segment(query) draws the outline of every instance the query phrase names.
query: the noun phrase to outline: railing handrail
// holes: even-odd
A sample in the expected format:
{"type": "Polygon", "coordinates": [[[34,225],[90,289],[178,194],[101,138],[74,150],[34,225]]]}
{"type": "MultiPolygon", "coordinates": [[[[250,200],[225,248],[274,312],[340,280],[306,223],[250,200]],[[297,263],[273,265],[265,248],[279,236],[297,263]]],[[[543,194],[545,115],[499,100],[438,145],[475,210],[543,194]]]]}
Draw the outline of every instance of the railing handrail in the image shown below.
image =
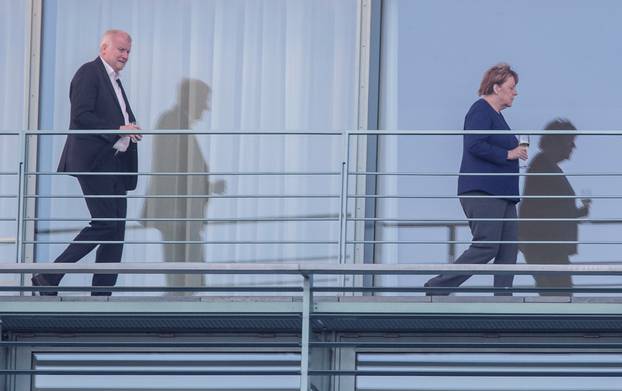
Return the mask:
{"type": "MultiPolygon", "coordinates": [[[[591,135],[614,136],[622,135],[622,130],[602,129],[570,130],[517,129],[507,130],[475,130],[441,129],[436,130],[428,129],[416,130],[412,129],[392,130],[360,130],[351,129],[333,130],[285,130],[245,129],[241,130],[231,129],[193,130],[183,129],[141,129],[140,134],[169,134],[192,135],[281,135],[327,135],[340,136],[346,134],[355,136],[360,135],[409,135],[413,136],[428,135],[471,135],[475,134],[484,135],[506,134],[508,133],[526,135],[591,135]]],[[[9,131],[0,132],[0,135],[7,135],[14,136],[22,133],[28,136],[43,135],[93,134],[135,134],[136,130],[105,129],[87,130],[72,130],[55,129],[51,130],[31,130],[9,131]]]]}
{"type": "MultiPolygon", "coordinates": [[[[258,130],[229,130],[225,129],[213,130],[199,130],[177,129],[142,129],[138,132],[143,135],[159,135],[163,134],[178,135],[246,135],[250,136],[261,135],[289,135],[312,136],[316,135],[331,136],[342,136],[345,131],[327,130],[258,130]]],[[[60,135],[83,134],[125,134],[129,135],[136,134],[136,130],[103,129],[89,130],[61,130],[56,129],[52,130],[24,130],[23,133],[27,136],[43,136],[60,135]]],[[[18,134],[10,133],[10,135],[17,135],[18,134]]]]}
{"type": "Polygon", "coordinates": [[[427,135],[431,136],[438,135],[496,135],[500,134],[531,135],[573,135],[577,136],[581,135],[604,136],[617,136],[622,135],[622,130],[535,130],[523,129],[501,130],[427,130],[346,130],[343,132],[351,136],[374,135],[384,135],[397,136],[401,135],[408,136],[418,136],[427,135]]]}
{"type": "Polygon", "coordinates": [[[447,273],[465,274],[549,274],[566,273],[576,275],[622,275],[622,264],[559,265],[549,264],[544,265],[524,264],[507,265],[499,264],[439,264],[429,263],[407,264],[354,264],[318,263],[220,263],[195,262],[134,262],[130,263],[100,263],[96,264],[78,263],[73,264],[61,263],[0,263],[0,274],[15,273],[90,273],[147,274],[264,274],[317,275],[322,274],[345,275],[413,275],[447,273]]]}
{"type": "MultiPolygon", "coordinates": [[[[369,195],[349,194],[347,185],[348,177],[358,175],[562,175],[618,176],[622,173],[545,173],[491,174],[447,172],[443,173],[381,172],[367,172],[349,168],[350,136],[384,135],[389,136],[428,136],[505,134],[509,131],[471,130],[341,130],[337,131],[315,130],[294,131],[284,130],[191,130],[177,129],[155,130],[141,130],[141,134],[190,136],[194,135],[269,136],[337,136],[344,147],[343,156],[334,161],[342,166],[340,171],[310,172],[220,172],[160,173],[167,175],[341,175],[342,189],[341,194],[265,194],[241,195],[237,194],[215,195],[188,195],[184,194],[112,196],[54,195],[28,194],[25,190],[20,194],[19,201],[35,198],[95,198],[99,197],[148,198],[263,198],[267,197],[290,198],[342,198],[341,213],[337,217],[341,227],[339,240],[340,260],[345,259],[345,247],[352,244],[389,243],[393,241],[363,240],[349,240],[347,234],[348,222],[368,220],[347,216],[348,201],[354,199],[411,198],[446,198],[457,199],[474,197],[467,195],[369,195]]],[[[388,265],[378,264],[367,265],[337,264],[312,267],[306,264],[296,264],[293,270],[281,269],[282,265],[270,265],[270,272],[300,274],[428,274],[457,271],[472,274],[484,274],[501,273],[524,274],[558,272],[578,274],[618,274],[617,265],[589,265],[590,268],[599,267],[603,269],[588,269],[586,265],[483,265],[411,264],[388,265]],[[343,266],[347,269],[334,269],[343,266]]],[[[183,268],[192,264],[150,263],[142,269],[135,269],[137,264],[59,265],[37,263],[22,265],[18,264],[0,265],[0,273],[7,273],[11,270],[21,273],[44,271],[48,268],[53,271],[80,272],[117,271],[122,273],[157,273],[225,273],[224,264],[199,263],[188,269],[183,268]]],[[[42,136],[84,134],[134,134],[136,130],[22,130],[15,132],[4,132],[0,134],[18,135],[23,144],[20,148],[24,154],[19,161],[23,164],[26,153],[24,139],[28,136],[42,136]]],[[[536,130],[512,130],[511,134],[550,135],[583,135],[622,136],[622,130],[576,130],[564,131],[536,130]]],[[[23,170],[18,173],[20,178],[29,175],[65,175],[77,173],[58,173],[33,170],[23,170]]],[[[581,199],[585,196],[526,195],[512,198],[526,198],[581,199]]],[[[245,273],[267,272],[262,268],[253,269],[257,264],[240,269],[240,264],[230,264],[238,266],[227,269],[245,273]]],[[[51,242],[26,240],[18,234],[16,239],[18,246],[51,242]]],[[[569,241],[538,241],[538,243],[560,243],[564,244],[599,243],[601,242],[569,241]]],[[[617,199],[621,197],[603,194],[590,196],[589,198],[617,199]]],[[[211,243],[208,241],[160,241],[160,243],[211,243]]],[[[453,246],[461,243],[468,244],[472,242],[452,240],[442,242],[453,246]]],[[[124,173],[89,173],[84,175],[124,175],[124,173]]],[[[311,243],[303,241],[274,241],[270,243],[311,243]]],[[[428,243],[429,241],[399,241],[395,243],[428,243]]],[[[142,172],[138,175],[159,175],[153,172],[142,172]]],[[[32,218],[20,217],[23,222],[37,220],[32,218]]],[[[240,245],[248,242],[255,245],[255,241],[239,241],[240,245]]],[[[221,241],[216,243],[239,243],[235,241],[221,241]]],[[[336,242],[318,241],[313,243],[326,243],[332,244],[336,242]]],[[[533,241],[516,241],[513,243],[530,243],[533,241]]],[[[552,222],[555,218],[537,220],[552,222]]],[[[130,244],[143,242],[119,241],[130,244]]],[[[578,217],[577,221],[590,221],[578,217]]],[[[607,244],[622,242],[611,241],[607,244]]],[[[456,224],[449,229],[455,229],[456,224]]]]}

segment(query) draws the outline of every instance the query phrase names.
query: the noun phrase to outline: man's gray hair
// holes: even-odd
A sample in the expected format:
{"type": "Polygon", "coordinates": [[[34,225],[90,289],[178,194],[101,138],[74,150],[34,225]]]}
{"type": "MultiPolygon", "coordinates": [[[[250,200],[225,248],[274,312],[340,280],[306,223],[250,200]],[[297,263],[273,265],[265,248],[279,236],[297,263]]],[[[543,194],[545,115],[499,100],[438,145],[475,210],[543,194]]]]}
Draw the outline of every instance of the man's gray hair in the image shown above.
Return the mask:
{"type": "Polygon", "coordinates": [[[125,31],[117,29],[110,29],[105,32],[102,37],[100,44],[100,51],[104,45],[106,45],[110,46],[112,43],[112,38],[116,35],[121,34],[126,36],[131,43],[131,39],[132,41],[130,34],[125,31]]]}

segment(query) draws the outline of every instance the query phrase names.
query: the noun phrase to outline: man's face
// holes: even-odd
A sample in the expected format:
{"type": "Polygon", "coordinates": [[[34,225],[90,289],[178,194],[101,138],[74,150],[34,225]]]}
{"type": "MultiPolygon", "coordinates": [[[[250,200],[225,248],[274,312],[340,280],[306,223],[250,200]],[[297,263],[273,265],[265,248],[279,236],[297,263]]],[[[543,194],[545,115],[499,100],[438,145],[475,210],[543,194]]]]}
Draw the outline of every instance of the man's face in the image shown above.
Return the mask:
{"type": "Polygon", "coordinates": [[[101,56],[116,72],[120,72],[124,67],[126,63],[129,59],[129,55],[131,50],[131,41],[128,35],[119,33],[112,36],[109,43],[102,45],[101,50],[101,56]]]}

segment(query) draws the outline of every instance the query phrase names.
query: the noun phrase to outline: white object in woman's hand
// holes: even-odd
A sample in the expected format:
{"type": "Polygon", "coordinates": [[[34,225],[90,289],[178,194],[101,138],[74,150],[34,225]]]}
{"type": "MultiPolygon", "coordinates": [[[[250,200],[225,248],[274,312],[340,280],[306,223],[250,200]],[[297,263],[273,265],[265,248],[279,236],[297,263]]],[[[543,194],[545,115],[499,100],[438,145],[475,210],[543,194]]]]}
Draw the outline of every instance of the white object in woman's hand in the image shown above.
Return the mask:
{"type": "Polygon", "coordinates": [[[524,146],[520,146],[519,144],[519,146],[513,149],[508,151],[507,158],[509,160],[516,160],[518,159],[523,160],[527,160],[528,158],[528,151],[526,147],[524,146]]]}

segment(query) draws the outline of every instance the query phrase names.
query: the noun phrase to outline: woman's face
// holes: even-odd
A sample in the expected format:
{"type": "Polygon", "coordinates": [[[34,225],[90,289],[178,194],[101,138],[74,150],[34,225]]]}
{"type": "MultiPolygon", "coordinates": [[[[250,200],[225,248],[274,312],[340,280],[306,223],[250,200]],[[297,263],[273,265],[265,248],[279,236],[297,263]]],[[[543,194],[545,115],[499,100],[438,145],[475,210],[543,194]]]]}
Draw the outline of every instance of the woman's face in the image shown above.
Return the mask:
{"type": "Polygon", "coordinates": [[[516,83],[513,77],[509,77],[506,81],[501,84],[497,84],[494,88],[495,92],[497,96],[497,100],[501,109],[501,110],[506,108],[511,107],[514,99],[517,95],[516,87],[516,83]]]}

